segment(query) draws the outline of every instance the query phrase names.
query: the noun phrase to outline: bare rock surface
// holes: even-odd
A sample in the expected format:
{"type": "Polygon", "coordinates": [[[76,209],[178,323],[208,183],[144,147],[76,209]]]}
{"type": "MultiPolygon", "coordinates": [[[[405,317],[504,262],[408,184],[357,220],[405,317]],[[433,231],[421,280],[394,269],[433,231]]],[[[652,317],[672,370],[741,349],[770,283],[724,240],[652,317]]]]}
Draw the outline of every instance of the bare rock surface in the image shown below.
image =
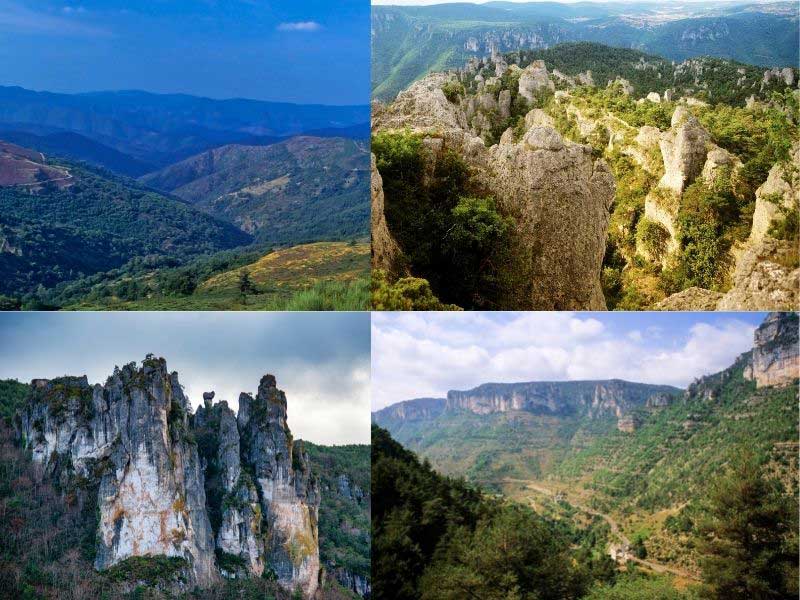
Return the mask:
{"type": "Polygon", "coordinates": [[[384,196],[381,176],[376,167],[376,161],[374,153],[371,157],[371,261],[372,269],[382,269],[390,272],[394,270],[394,265],[400,253],[400,249],[388,229],[384,209],[384,196]]]}

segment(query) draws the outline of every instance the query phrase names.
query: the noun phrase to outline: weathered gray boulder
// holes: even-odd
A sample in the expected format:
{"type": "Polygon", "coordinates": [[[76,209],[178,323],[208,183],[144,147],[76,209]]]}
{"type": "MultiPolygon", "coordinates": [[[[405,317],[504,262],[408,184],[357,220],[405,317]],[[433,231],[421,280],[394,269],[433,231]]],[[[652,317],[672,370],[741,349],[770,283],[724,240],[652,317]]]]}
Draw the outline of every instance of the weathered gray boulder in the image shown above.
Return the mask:
{"type": "Polygon", "coordinates": [[[709,148],[710,136],[694,116],[690,114],[686,108],[678,106],[673,114],[671,130],[661,135],[660,148],[664,163],[664,175],[659,183],[659,187],[673,191],[679,194],[699,176],[703,169],[709,148]]]}
{"type": "Polygon", "coordinates": [[[519,77],[518,90],[519,95],[529,101],[533,101],[538,93],[542,91],[554,91],[555,87],[554,83],[550,80],[545,63],[541,60],[535,60],[523,70],[519,77]]]}

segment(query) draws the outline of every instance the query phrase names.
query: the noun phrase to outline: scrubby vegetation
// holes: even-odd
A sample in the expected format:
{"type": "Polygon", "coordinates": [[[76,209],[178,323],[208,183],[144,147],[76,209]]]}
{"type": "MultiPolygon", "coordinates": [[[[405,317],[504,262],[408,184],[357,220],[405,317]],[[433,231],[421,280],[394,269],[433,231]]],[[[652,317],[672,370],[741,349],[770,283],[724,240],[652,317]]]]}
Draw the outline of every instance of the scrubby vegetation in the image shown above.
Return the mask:
{"type": "MultiPolygon", "coordinates": [[[[509,292],[504,273],[511,258],[508,253],[508,235],[513,223],[509,217],[500,213],[493,198],[475,194],[467,165],[455,152],[447,150],[442,158],[436,161],[434,172],[426,176],[425,152],[421,136],[410,132],[380,132],[373,136],[372,147],[383,182],[387,223],[404,252],[404,262],[415,276],[428,282],[433,295],[444,303],[466,308],[496,308],[502,296],[509,292]]],[[[380,291],[373,304],[389,308],[406,302],[391,297],[426,298],[425,284],[406,281],[400,285],[408,292],[380,291]]]]}
{"type": "Polygon", "coordinates": [[[370,519],[371,493],[370,470],[370,447],[366,445],[322,446],[306,443],[305,447],[311,460],[312,471],[318,478],[322,491],[319,528],[320,559],[331,576],[335,577],[338,569],[370,581],[371,577],[371,542],[370,519]],[[346,479],[346,484],[340,479],[343,475],[346,479]]]}

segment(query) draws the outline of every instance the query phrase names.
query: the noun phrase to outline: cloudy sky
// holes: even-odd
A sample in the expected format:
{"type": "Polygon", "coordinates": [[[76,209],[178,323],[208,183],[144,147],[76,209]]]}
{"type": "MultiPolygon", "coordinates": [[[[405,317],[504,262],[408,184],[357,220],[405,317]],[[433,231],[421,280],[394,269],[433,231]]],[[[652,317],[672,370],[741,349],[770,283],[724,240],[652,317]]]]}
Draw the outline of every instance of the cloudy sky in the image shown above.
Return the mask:
{"type": "Polygon", "coordinates": [[[17,85],[31,89],[72,93],[76,92],[133,89],[162,93],[185,93],[216,98],[245,98],[319,104],[368,104],[370,91],[370,1],[364,0],[0,0],[0,85],[17,85]]]}
{"type": "Polygon", "coordinates": [[[724,369],[741,353],[752,347],[754,329],[763,321],[766,313],[555,313],[372,313],[372,409],[376,410],[402,400],[420,397],[443,397],[450,389],[469,389],[485,382],[515,382],[540,380],[623,379],[639,382],[669,384],[684,387],[696,377],[724,369]]]}
{"type": "Polygon", "coordinates": [[[116,365],[142,360],[148,352],[164,357],[170,370],[178,371],[180,380],[193,406],[199,405],[204,391],[216,391],[216,400],[226,399],[236,411],[239,392],[255,393],[261,376],[271,372],[287,395],[289,424],[295,437],[322,444],[369,443],[369,402],[370,348],[369,313],[179,313],[112,313],[0,313],[0,379],[12,378],[27,382],[34,378],[51,378],[63,375],[87,375],[91,383],[104,383],[116,365]]]}

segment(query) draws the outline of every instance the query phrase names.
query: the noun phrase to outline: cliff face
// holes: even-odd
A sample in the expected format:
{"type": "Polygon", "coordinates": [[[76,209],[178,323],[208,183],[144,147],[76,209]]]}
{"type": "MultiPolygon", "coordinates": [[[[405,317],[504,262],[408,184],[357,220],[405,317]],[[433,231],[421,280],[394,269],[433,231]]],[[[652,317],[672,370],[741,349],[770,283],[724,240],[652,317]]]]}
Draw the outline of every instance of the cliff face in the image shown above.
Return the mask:
{"type": "Polygon", "coordinates": [[[316,593],[319,576],[318,519],[319,493],[301,442],[293,442],[286,421],[286,399],[270,374],[262,378],[256,398],[242,394],[238,419],[224,401],[212,405],[213,393],[204,394],[205,403],[194,416],[175,373],[168,373],[165,360],[148,356],[139,368],[133,363],[116,370],[104,385],[90,386],[85,376],[32,381],[32,394],[17,421],[22,439],[45,476],[75,483],[86,493],[97,494],[99,514],[95,568],[102,571],[131,557],[160,556],[176,557],[185,560],[184,582],[205,588],[223,577],[258,576],[271,568],[279,584],[292,591],[299,587],[308,598],[316,593]]]}
{"type": "Polygon", "coordinates": [[[268,375],[262,378],[255,398],[243,393],[239,399],[238,425],[241,437],[242,458],[253,474],[264,518],[269,534],[265,542],[265,558],[280,582],[289,588],[300,585],[307,596],[312,596],[317,590],[319,572],[318,513],[320,498],[315,479],[311,475],[309,460],[301,442],[294,442],[286,423],[286,398],[283,392],[277,389],[275,377],[268,375]]]}
{"type": "Polygon", "coordinates": [[[98,485],[99,518],[95,567],[104,570],[130,557],[161,555],[186,559],[191,582],[202,587],[213,583],[218,577],[214,564],[213,539],[207,514],[202,472],[196,446],[190,442],[188,431],[188,402],[183,393],[176,373],[167,373],[165,360],[148,357],[139,370],[134,363],[117,369],[104,386],[90,386],[85,378],[65,377],[50,381],[34,380],[32,397],[21,417],[21,427],[26,446],[32,450],[33,459],[44,467],[44,472],[65,477],[75,477],[98,485]]]}
{"type": "Polygon", "coordinates": [[[529,382],[504,384],[488,383],[466,391],[449,391],[446,399],[425,398],[397,403],[372,414],[373,422],[385,426],[392,423],[433,419],[446,411],[467,411],[482,415],[515,411],[523,411],[539,414],[566,417],[588,416],[595,419],[610,416],[621,418],[639,408],[667,406],[681,390],[668,386],[634,383],[618,380],[601,381],[529,382]]]}
{"type": "Polygon", "coordinates": [[[786,313],[776,312],[769,315],[755,332],[751,368],[745,371],[746,377],[755,380],[758,387],[791,385],[800,377],[800,347],[798,343],[798,330],[799,322],[797,313],[786,313]]]}
{"type": "Polygon", "coordinates": [[[435,417],[442,413],[445,408],[445,399],[441,398],[419,398],[400,402],[373,413],[372,420],[377,423],[384,419],[401,420],[410,420],[430,419],[435,417]]]}
{"type": "Polygon", "coordinates": [[[447,408],[466,410],[479,414],[523,410],[536,413],[559,415],[588,415],[592,417],[611,415],[619,418],[636,408],[645,406],[651,397],[678,392],[677,388],[627,382],[619,380],[601,381],[538,382],[507,384],[485,384],[468,391],[449,391],[447,399],[447,408]]]}

